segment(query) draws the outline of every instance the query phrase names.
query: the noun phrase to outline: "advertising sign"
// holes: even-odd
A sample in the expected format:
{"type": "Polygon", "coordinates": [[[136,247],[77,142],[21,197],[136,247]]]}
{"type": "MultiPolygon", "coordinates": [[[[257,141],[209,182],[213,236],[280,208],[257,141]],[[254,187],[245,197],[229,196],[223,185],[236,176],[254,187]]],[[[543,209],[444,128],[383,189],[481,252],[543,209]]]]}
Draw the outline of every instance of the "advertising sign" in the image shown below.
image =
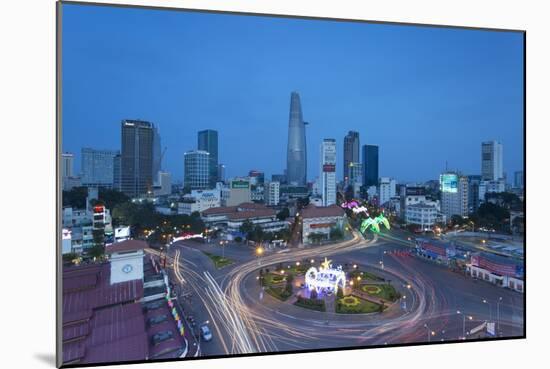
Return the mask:
{"type": "Polygon", "coordinates": [[[448,174],[442,174],[440,177],[441,192],[453,193],[456,193],[458,190],[458,175],[454,174],[446,173],[448,174]]]}
{"type": "Polygon", "coordinates": [[[241,180],[231,181],[231,188],[236,189],[248,189],[250,185],[249,186],[249,181],[241,180]]]}

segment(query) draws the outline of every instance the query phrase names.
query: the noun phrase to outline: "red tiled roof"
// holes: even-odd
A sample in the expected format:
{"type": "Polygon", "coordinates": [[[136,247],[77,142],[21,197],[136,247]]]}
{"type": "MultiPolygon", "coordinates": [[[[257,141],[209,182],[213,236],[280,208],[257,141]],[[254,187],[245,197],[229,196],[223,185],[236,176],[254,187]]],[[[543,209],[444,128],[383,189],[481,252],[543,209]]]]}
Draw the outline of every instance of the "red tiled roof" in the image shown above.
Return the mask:
{"type": "Polygon", "coordinates": [[[336,205],[332,205],[325,207],[317,207],[311,203],[299,213],[303,219],[311,218],[328,217],[344,216],[345,212],[340,206],[336,205]]]}
{"type": "Polygon", "coordinates": [[[266,208],[266,209],[249,210],[245,211],[241,211],[234,213],[228,215],[228,219],[231,220],[241,220],[253,218],[272,217],[276,215],[276,211],[275,210],[266,208]]]}
{"type": "Polygon", "coordinates": [[[216,207],[207,209],[202,212],[202,215],[220,215],[229,214],[234,212],[238,209],[237,208],[236,206],[233,206],[229,207],[216,207]]]}
{"type": "Polygon", "coordinates": [[[140,240],[126,240],[120,242],[114,243],[109,246],[105,248],[106,253],[114,253],[134,251],[141,250],[148,248],[147,242],[140,240]]]}
{"type": "Polygon", "coordinates": [[[262,204],[251,202],[246,202],[238,205],[237,206],[238,208],[243,209],[263,209],[268,208],[263,204],[262,204]]]}
{"type": "Polygon", "coordinates": [[[143,283],[141,279],[110,285],[110,263],[104,263],[65,268],[63,275],[64,286],[62,303],[63,315],[63,364],[88,364],[125,361],[145,360],[155,354],[163,353],[161,357],[174,357],[178,352],[170,349],[178,349],[185,345],[184,339],[180,336],[167,305],[157,310],[167,315],[168,321],[158,326],[164,331],[169,330],[173,331],[174,339],[156,346],[152,346],[150,337],[157,331],[146,328],[146,315],[139,300],[143,295],[143,283]]]}
{"type": "Polygon", "coordinates": [[[133,336],[129,336],[119,340],[96,346],[88,347],[85,356],[80,363],[100,363],[109,362],[130,361],[145,360],[149,354],[149,346],[146,333],[141,333],[133,336]]]}

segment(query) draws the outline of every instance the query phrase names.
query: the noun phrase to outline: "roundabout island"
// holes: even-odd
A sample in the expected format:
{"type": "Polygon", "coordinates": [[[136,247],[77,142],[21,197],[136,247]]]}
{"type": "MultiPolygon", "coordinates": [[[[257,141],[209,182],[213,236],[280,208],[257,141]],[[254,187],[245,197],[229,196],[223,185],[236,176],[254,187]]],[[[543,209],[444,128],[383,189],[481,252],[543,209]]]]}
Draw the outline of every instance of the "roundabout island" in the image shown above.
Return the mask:
{"type": "Polygon", "coordinates": [[[334,265],[332,260],[325,259],[316,267],[314,258],[308,261],[297,261],[293,263],[281,263],[260,269],[256,278],[259,282],[256,288],[260,289],[258,302],[292,305],[305,309],[321,312],[339,314],[382,314],[404,296],[390,281],[396,281],[398,277],[392,275],[392,279],[388,279],[388,272],[382,273],[366,266],[347,263],[334,265]],[[272,301],[264,300],[264,291],[269,297],[272,301]]]}

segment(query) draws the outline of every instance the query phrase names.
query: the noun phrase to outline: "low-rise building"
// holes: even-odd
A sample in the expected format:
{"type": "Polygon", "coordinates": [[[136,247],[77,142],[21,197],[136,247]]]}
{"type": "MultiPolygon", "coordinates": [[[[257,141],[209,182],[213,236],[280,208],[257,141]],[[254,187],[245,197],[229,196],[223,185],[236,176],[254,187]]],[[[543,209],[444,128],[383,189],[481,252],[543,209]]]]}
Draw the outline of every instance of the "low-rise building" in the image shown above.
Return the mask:
{"type": "Polygon", "coordinates": [[[279,221],[277,218],[277,211],[262,204],[247,202],[249,203],[242,203],[236,206],[211,208],[202,212],[201,217],[207,226],[213,226],[221,228],[229,232],[238,231],[243,223],[247,221],[260,226],[265,231],[277,231],[288,227],[288,221],[279,221]]]}
{"type": "Polygon", "coordinates": [[[133,361],[137,360],[179,358],[185,357],[190,351],[188,343],[192,336],[191,332],[183,328],[182,322],[183,314],[166,296],[171,292],[166,275],[152,257],[143,255],[143,249],[148,246],[142,241],[131,240],[113,244],[106,249],[107,253],[111,255],[110,262],[75,266],[64,266],[63,272],[62,307],[62,339],[63,365],[78,365],[107,363],[117,361],[133,361]],[[160,332],[170,332],[172,339],[160,343],[154,342],[154,335],[160,332]]]}
{"type": "Polygon", "coordinates": [[[479,184],[478,194],[480,203],[485,201],[485,195],[488,193],[500,193],[506,191],[506,184],[503,178],[499,180],[480,181],[479,184]]]}
{"type": "Polygon", "coordinates": [[[524,260],[487,253],[479,253],[471,256],[470,263],[466,264],[467,272],[471,277],[483,280],[494,284],[497,286],[511,289],[523,293],[525,288],[524,281],[524,260]]]}
{"type": "Polygon", "coordinates": [[[420,257],[442,263],[448,266],[456,254],[456,249],[454,245],[436,240],[420,238],[417,238],[415,247],[416,255],[420,257]]]}
{"type": "Polygon", "coordinates": [[[408,205],[405,211],[405,221],[407,225],[411,224],[418,225],[422,231],[431,230],[435,224],[438,220],[439,207],[437,202],[431,201],[427,201],[408,205]]]}
{"type": "Polygon", "coordinates": [[[279,205],[280,193],[280,183],[276,181],[271,181],[273,182],[269,182],[265,185],[264,192],[264,198],[266,205],[271,206],[275,206],[279,205]]]}
{"type": "Polygon", "coordinates": [[[325,207],[318,207],[312,204],[310,204],[301,211],[302,227],[302,243],[305,245],[312,243],[310,235],[314,233],[324,235],[328,241],[332,229],[338,229],[343,232],[343,228],[346,221],[346,215],[344,210],[338,205],[333,205],[325,207]]]}
{"type": "Polygon", "coordinates": [[[226,206],[228,207],[235,206],[239,204],[251,201],[251,186],[249,178],[234,178],[229,181],[229,184],[225,191],[223,198],[222,206],[226,206]]]}
{"type": "Polygon", "coordinates": [[[213,190],[192,190],[191,193],[184,196],[181,202],[178,203],[178,214],[184,214],[189,215],[194,212],[198,212],[200,213],[208,209],[222,206],[221,205],[221,193],[220,189],[215,189],[213,190]]]}

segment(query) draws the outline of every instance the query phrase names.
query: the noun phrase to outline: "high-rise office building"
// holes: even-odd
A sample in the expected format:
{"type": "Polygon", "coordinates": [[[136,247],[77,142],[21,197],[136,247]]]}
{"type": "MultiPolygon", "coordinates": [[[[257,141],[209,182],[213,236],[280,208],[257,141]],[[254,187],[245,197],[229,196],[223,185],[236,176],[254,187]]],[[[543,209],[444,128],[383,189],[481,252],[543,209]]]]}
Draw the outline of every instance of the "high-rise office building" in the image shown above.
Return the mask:
{"type": "Polygon", "coordinates": [[[72,153],[62,153],[61,172],[62,178],[73,177],[74,175],[74,154],[72,153]]]}
{"type": "Polygon", "coordinates": [[[347,135],[344,137],[343,156],[343,177],[344,183],[350,183],[351,173],[352,168],[351,163],[360,163],[360,153],[359,155],[360,148],[359,133],[355,131],[349,131],[347,135]]]}
{"type": "Polygon", "coordinates": [[[226,176],[226,168],[225,164],[218,164],[217,171],[217,181],[220,182],[225,182],[226,176]]]}
{"type": "Polygon", "coordinates": [[[307,153],[305,129],[306,122],[303,121],[302,111],[300,97],[297,92],[292,92],[291,97],[288,134],[287,159],[287,184],[295,186],[305,186],[307,181],[307,153]]]}
{"type": "Polygon", "coordinates": [[[363,179],[364,185],[368,187],[371,186],[375,186],[378,184],[379,172],[379,150],[378,146],[374,145],[363,145],[362,150],[363,179]]]}
{"type": "Polygon", "coordinates": [[[61,162],[61,166],[60,170],[62,179],[61,177],[62,190],[68,191],[75,187],[81,186],[80,177],[74,175],[74,153],[62,153],[61,162]]]}
{"type": "Polygon", "coordinates": [[[500,142],[494,141],[488,141],[481,144],[481,171],[482,179],[492,181],[499,180],[503,178],[503,146],[500,142]]]}
{"type": "Polygon", "coordinates": [[[159,177],[159,173],[161,170],[161,162],[162,158],[161,147],[161,140],[159,132],[157,127],[153,125],[153,134],[152,157],[152,178],[155,183],[159,177]]]}
{"type": "Polygon", "coordinates": [[[524,172],[522,171],[516,171],[514,174],[514,187],[519,189],[523,189],[524,187],[524,172]]]}
{"type": "Polygon", "coordinates": [[[159,171],[157,177],[158,177],[155,181],[154,192],[155,196],[166,196],[171,194],[172,193],[172,189],[171,174],[168,172],[163,171],[159,171]]]}
{"type": "Polygon", "coordinates": [[[320,147],[320,165],[321,192],[322,202],[323,206],[329,206],[336,203],[336,173],[335,169],[336,165],[336,139],[324,139],[320,147]]]}
{"type": "Polygon", "coordinates": [[[198,132],[198,150],[205,151],[209,153],[209,184],[210,188],[214,188],[216,183],[218,180],[218,132],[214,130],[209,129],[198,132]]]}
{"type": "Polygon", "coordinates": [[[361,163],[359,162],[351,162],[348,167],[349,169],[349,178],[348,183],[351,185],[358,184],[362,185],[363,183],[363,168],[361,163]]]}
{"type": "Polygon", "coordinates": [[[271,177],[271,181],[278,182],[282,185],[288,184],[287,183],[287,178],[285,174],[273,174],[271,177]]]}
{"type": "Polygon", "coordinates": [[[468,175],[468,194],[469,212],[475,212],[479,208],[480,202],[479,192],[480,190],[480,185],[482,181],[481,175],[468,175]]]}
{"type": "Polygon", "coordinates": [[[455,172],[445,172],[440,175],[441,203],[441,212],[450,220],[453,215],[458,215],[464,217],[468,215],[469,202],[468,197],[468,178],[455,172]]]}
{"type": "Polygon", "coordinates": [[[392,179],[388,177],[381,177],[379,181],[378,192],[378,197],[379,205],[383,205],[389,202],[391,198],[396,196],[396,183],[395,179],[392,179]]]}
{"type": "Polygon", "coordinates": [[[135,197],[152,192],[153,178],[153,156],[154,126],[151,122],[139,120],[123,120],[121,124],[121,191],[131,197],[135,197]]]}
{"type": "Polygon", "coordinates": [[[112,188],[114,184],[115,157],[121,153],[119,151],[111,150],[99,150],[91,148],[81,148],[81,165],[82,175],[81,179],[82,185],[86,186],[105,187],[112,188]]]}
{"type": "Polygon", "coordinates": [[[252,185],[256,186],[260,186],[264,184],[265,180],[265,173],[257,170],[250,170],[249,172],[249,176],[251,184],[252,185]]]}
{"type": "Polygon", "coordinates": [[[184,153],[184,187],[194,190],[208,189],[210,186],[210,153],[203,150],[194,150],[184,153]]]}
{"type": "Polygon", "coordinates": [[[272,206],[276,206],[279,204],[280,196],[280,183],[278,182],[268,182],[265,186],[265,201],[266,205],[272,206]]]}
{"type": "Polygon", "coordinates": [[[119,152],[113,159],[113,188],[114,190],[121,191],[121,156],[119,152]]]}

